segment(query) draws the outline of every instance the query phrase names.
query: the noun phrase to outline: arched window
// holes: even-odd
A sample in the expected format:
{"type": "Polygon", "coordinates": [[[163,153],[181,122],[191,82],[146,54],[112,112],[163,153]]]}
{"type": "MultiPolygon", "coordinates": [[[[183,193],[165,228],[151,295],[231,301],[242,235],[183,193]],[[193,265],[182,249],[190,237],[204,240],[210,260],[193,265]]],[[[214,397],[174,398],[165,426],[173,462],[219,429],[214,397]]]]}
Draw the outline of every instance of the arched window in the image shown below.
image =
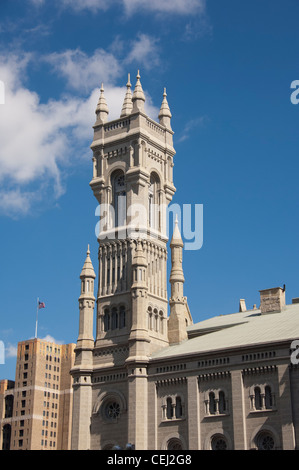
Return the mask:
{"type": "Polygon", "coordinates": [[[126,325],[126,311],[124,306],[120,306],[119,317],[119,328],[124,328],[126,325]]]}
{"type": "Polygon", "coordinates": [[[181,418],[182,416],[182,402],[180,397],[176,397],[175,415],[176,418],[181,418]]]}
{"type": "Polygon", "coordinates": [[[117,171],[112,174],[111,178],[112,190],[112,203],[114,210],[114,219],[115,227],[121,226],[125,225],[126,219],[126,200],[125,179],[123,171],[117,171]]]}
{"type": "Polygon", "coordinates": [[[158,314],[159,313],[155,312],[154,322],[155,324],[155,328],[154,328],[157,333],[159,330],[159,319],[158,314]]]}
{"type": "Polygon", "coordinates": [[[209,395],[209,414],[216,414],[216,403],[215,396],[214,392],[210,392],[209,395]]]}
{"type": "Polygon", "coordinates": [[[272,394],[270,386],[266,386],[265,389],[265,408],[267,409],[271,409],[273,405],[272,394]]]}
{"type": "Polygon", "coordinates": [[[224,436],[220,434],[218,434],[211,437],[211,449],[214,450],[227,450],[228,446],[227,447],[227,442],[224,436]]]}
{"type": "Polygon", "coordinates": [[[166,403],[166,413],[167,419],[172,419],[173,414],[172,405],[172,399],[169,397],[168,396],[166,403]]]}
{"type": "Polygon", "coordinates": [[[275,448],[275,441],[271,433],[267,431],[261,431],[256,437],[256,445],[258,450],[274,450],[275,448]]]}
{"type": "Polygon", "coordinates": [[[111,329],[113,330],[117,328],[118,328],[118,313],[116,308],[114,308],[116,307],[112,308],[112,312],[111,325],[111,329]]]}
{"type": "Polygon", "coordinates": [[[163,334],[164,332],[164,318],[163,311],[159,311],[160,321],[160,333],[163,334]]]}
{"type": "Polygon", "coordinates": [[[149,227],[157,230],[160,228],[159,225],[159,196],[158,192],[159,184],[159,179],[157,175],[153,173],[152,173],[150,177],[150,182],[148,194],[148,213],[149,227]]]}
{"type": "Polygon", "coordinates": [[[255,409],[258,410],[262,409],[262,402],[261,391],[259,387],[255,387],[254,392],[254,397],[255,409]]]}
{"type": "Polygon", "coordinates": [[[105,309],[104,314],[104,331],[107,332],[110,328],[110,313],[108,309],[105,309]]]}
{"type": "Polygon", "coordinates": [[[220,391],[219,394],[219,412],[220,414],[224,414],[226,411],[226,404],[225,395],[223,391],[220,391]]]}

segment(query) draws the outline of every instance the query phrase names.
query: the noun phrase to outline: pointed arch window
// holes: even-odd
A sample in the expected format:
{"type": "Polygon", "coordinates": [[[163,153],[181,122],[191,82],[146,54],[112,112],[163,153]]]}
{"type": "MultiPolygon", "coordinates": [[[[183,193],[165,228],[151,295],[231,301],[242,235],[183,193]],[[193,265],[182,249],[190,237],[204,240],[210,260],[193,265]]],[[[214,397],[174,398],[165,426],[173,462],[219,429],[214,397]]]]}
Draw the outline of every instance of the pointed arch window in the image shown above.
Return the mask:
{"type": "Polygon", "coordinates": [[[265,389],[265,408],[267,409],[271,409],[273,407],[273,403],[272,394],[270,386],[266,386],[265,389]]]}
{"type": "Polygon", "coordinates": [[[166,413],[167,419],[172,419],[173,413],[172,403],[172,399],[169,397],[168,396],[166,403],[166,413]]]}
{"type": "Polygon", "coordinates": [[[118,313],[116,308],[112,308],[112,316],[111,329],[113,330],[118,328],[118,313]]]}
{"type": "Polygon", "coordinates": [[[219,394],[219,412],[220,414],[224,414],[226,411],[226,404],[225,395],[223,391],[220,391],[219,394]]]}
{"type": "Polygon", "coordinates": [[[261,410],[262,408],[262,400],[261,391],[259,387],[255,387],[254,391],[255,409],[257,410],[261,410]]]}
{"type": "Polygon", "coordinates": [[[108,309],[105,309],[104,316],[104,331],[107,332],[110,328],[110,313],[108,309]]]}
{"type": "Polygon", "coordinates": [[[111,330],[117,330],[123,328],[125,328],[126,324],[126,309],[124,305],[119,306],[121,307],[114,307],[110,310],[109,308],[105,308],[104,311],[102,322],[103,327],[102,331],[107,332],[111,330]]]}
{"type": "Polygon", "coordinates": [[[180,397],[176,397],[175,412],[175,416],[177,419],[182,417],[182,401],[180,397]]]}
{"type": "Polygon", "coordinates": [[[119,319],[119,326],[120,328],[124,328],[126,325],[126,313],[125,308],[124,306],[120,306],[119,319]]]}
{"type": "Polygon", "coordinates": [[[125,177],[123,171],[117,171],[112,174],[111,178],[112,190],[112,203],[114,211],[114,219],[115,227],[117,227],[125,225],[126,219],[126,198],[125,181],[125,177]]]}
{"type": "Polygon", "coordinates": [[[159,218],[159,195],[158,191],[159,187],[159,180],[158,176],[154,173],[152,173],[150,177],[150,182],[148,194],[148,216],[149,226],[150,228],[158,230],[160,225],[159,218]]]}
{"type": "Polygon", "coordinates": [[[209,395],[209,415],[216,414],[216,403],[215,396],[214,392],[210,392],[209,395]]]}

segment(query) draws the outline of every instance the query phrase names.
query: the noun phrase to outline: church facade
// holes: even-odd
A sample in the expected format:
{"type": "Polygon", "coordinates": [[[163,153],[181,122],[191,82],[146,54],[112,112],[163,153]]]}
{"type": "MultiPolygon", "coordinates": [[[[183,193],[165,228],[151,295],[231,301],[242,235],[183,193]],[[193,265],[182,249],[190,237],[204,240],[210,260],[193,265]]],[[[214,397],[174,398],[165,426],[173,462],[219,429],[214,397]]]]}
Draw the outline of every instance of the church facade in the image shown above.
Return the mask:
{"type": "Polygon", "coordinates": [[[294,340],[299,333],[299,304],[296,298],[287,306],[284,287],[273,288],[260,291],[260,307],[247,310],[243,300],[237,313],[219,316],[194,324],[184,293],[183,252],[184,247],[177,219],[171,237],[170,299],[168,298],[166,212],[175,192],[173,177],[174,155],[171,115],[165,89],[157,123],[144,112],[145,97],[138,72],[135,88],[132,93],[129,78],[120,117],[108,122],[108,108],[102,87],[96,110],[93,143],[93,175],[90,185],[101,209],[98,237],[98,272],[96,276],[88,249],[81,275],[81,293],[79,299],[79,333],[75,351],[75,362],[72,368],[73,390],[72,449],[101,450],[131,446],[138,450],[263,449],[296,449],[299,436],[299,371],[294,340]]]}

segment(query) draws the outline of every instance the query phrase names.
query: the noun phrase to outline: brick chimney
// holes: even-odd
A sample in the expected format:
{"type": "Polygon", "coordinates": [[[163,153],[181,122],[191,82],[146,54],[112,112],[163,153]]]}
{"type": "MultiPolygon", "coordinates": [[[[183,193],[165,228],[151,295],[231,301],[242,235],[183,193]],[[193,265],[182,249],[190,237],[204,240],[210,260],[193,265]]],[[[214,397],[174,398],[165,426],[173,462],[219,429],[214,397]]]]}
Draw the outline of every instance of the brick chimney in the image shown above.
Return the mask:
{"type": "Polygon", "coordinates": [[[285,305],[285,285],[283,288],[279,287],[262,290],[260,290],[260,306],[261,314],[276,313],[280,312],[284,309],[285,305]]]}

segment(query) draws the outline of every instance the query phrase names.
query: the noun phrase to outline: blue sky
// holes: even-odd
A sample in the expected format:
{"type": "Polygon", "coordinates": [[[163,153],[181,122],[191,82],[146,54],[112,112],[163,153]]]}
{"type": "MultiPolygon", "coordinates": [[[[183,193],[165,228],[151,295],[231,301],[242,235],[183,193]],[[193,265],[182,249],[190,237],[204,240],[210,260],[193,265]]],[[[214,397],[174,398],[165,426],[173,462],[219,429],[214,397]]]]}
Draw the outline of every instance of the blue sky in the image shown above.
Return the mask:
{"type": "Polygon", "coordinates": [[[5,104],[0,104],[0,166],[1,308],[0,338],[6,346],[6,363],[0,366],[0,378],[14,378],[16,342],[34,337],[37,296],[46,303],[46,309],[40,310],[38,337],[53,337],[58,342],[75,342],[78,334],[78,316],[79,276],[89,242],[93,263],[97,270],[96,203],[89,185],[92,175],[90,143],[100,85],[103,81],[111,119],[120,115],[128,72],[134,87],[139,68],[149,114],[156,120],[165,86],[172,115],[175,150],[174,180],[177,191],[173,202],[179,204],[204,204],[203,247],[198,251],[184,251],[185,292],[195,322],[216,315],[237,312],[240,298],[245,298],[248,309],[259,302],[259,289],[286,285],[287,303],[299,295],[298,208],[298,189],[299,107],[291,103],[291,83],[299,78],[299,35],[298,30],[299,4],[294,0],[215,1],[211,0],[110,0],[0,0],[0,80],[5,84],[5,104]]]}

